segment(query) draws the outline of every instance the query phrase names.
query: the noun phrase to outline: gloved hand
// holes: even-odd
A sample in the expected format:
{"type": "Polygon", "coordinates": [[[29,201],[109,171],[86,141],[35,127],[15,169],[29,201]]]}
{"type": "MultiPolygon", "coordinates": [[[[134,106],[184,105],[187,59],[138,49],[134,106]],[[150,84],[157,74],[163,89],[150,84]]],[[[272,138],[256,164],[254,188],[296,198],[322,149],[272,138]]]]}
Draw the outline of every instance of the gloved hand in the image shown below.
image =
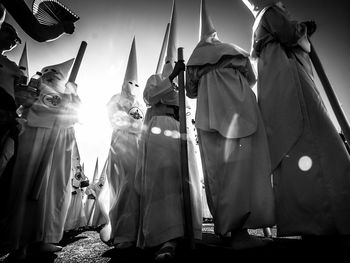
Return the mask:
{"type": "Polygon", "coordinates": [[[180,72],[185,70],[185,66],[184,62],[180,61],[181,62],[176,62],[175,66],[172,72],[169,77],[169,80],[172,82],[174,78],[178,76],[180,72]]]}
{"type": "Polygon", "coordinates": [[[75,29],[74,23],[70,22],[63,22],[62,25],[64,29],[64,32],[68,34],[73,34],[73,33],[75,29]]]}
{"type": "Polygon", "coordinates": [[[65,88],[65,93],[70,94],[76,94],[77,89],[78,85],[76,83],[72,82],[69,82],[69,81],[65,84],[66,90],[65,88]]]}
{"type": "Polygon", "coordinates": [[[305,21],[301,23],[306,26],[307,30],[307,35],[310,36],[316,31],[317,27],[316,23],[314,22],[316,21],[311,20],[309,21],[305,21]]]}

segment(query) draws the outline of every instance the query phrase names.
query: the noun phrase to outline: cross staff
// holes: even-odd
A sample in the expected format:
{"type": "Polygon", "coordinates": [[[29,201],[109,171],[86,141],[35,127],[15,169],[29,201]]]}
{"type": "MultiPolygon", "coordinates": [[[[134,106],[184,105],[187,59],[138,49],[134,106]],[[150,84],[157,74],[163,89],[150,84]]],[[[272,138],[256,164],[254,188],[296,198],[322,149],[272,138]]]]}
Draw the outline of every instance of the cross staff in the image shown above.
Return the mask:
{"type": "MultiPolygon", "coordinates": [[[[185,235],[188,239],[190,249],[194,249],[194,238],[192,217],[191,204],[191,200],[189,184],[190,184],[188,163],[187,140],[186,114],[185,94],[184,77],[184,72],[183,70],[178,74],[179,102],[179,109],[180,131],[180,142],[181,148],[180,152],[182,184],[182,190],[184,206],[185,224],[185,235]]],[[[183,55],[183,49],[181,46],[178,50],[178,62],[184,62],[183,55]]]]}
{"type": "MultiPolygon", "coordinates": [[[[40,193],[44,180],[45,168],[46,170],[52,151],[52,149],[56,142],[58,138],[57,117],[54,122],[52,132],[48,140],[45,150],[43,154],[37,170],[31,190],[29,198],[32,200],[38,201],[40,193]]],[[[75,82],[76,77],[87,45],[86,41],[82,41],[76,58],[73,65],[68,81],[71,82],[75,82]]]]}

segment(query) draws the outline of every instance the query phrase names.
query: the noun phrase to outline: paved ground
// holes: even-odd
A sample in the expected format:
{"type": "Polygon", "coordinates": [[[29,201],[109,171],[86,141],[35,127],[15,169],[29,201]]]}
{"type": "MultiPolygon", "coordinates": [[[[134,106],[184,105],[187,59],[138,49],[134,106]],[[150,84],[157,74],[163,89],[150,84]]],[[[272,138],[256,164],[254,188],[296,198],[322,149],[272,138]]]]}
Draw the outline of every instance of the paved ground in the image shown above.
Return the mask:
{"type": "MultiPolygon", "coordinates": [[[[203,240],[195,243],[194,250],[189,250],[184,246],[179,248],[178,255],[174,262],[240,262],[256,260],[274,262],[284,262],[288,261],[297,262],[303,260],[314,262],[319,260],[331,262],[349,262],[350,243],[349,240],[328,238],[321,240],[302,240],[298,238],[276,238],[274,228],[273,231],[274,242],[267,247],[263,248],[240,251],[236,251],[226,246],[212,232],[212,225],[203,225],[203,240]]],[[[109,247],[100,241],[99,236],[97,231],[86,231],[82,232],[77,232],[70,235],[66,235],[61,243],[63,250],[59,253],[43,255],[33,255],[27,260],[22,262],[68,263],[103,262],[116,262],[120,263],[129,262],[143,262],[147,263],[153,261],[153,251],[144,251],[137,249],[131,249],[121,252],[109,247]]],[[[259,230],[257,231],[250,231],[253,235],[262,236],[263,232],[259,230]]],[[[6,255],[0,258],[0,261],[8,262],[6,255]]]]}

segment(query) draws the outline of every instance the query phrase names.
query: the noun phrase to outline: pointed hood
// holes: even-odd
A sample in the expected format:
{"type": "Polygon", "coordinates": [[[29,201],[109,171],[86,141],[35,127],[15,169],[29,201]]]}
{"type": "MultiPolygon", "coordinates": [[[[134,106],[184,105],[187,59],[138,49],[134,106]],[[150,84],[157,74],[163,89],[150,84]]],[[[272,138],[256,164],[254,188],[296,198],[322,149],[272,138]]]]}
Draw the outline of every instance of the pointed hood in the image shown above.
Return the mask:
{"type": "Polygon", "coordinates": [[[21,70],[28,79],[29,76],[28,59],[27,56],[27,48],[26,43],[25,43],[18,65],[21,70]]]}
{"type": "Polygon", "coordinates": [[[164,77],[168,77],[171,73],[174,67],[174,63],[176,59],[177,45],[177,22],[176,7],[175,0],[173,2],[171,21],[170,24],[169,38],[168,41],[167,50],[167,54],[165,60],[165,64],[163,68],[162,74],[164,77]]]}
{"type": "Polygon", "coordinates": [[[80,166],[80,155],[76,139],[74,142],[72,153],[72,165],[74,169],[77,169],[78,166],[80,166]]]}
{"type": "Polygon", "coordinates": [[[280,1],[281,0],[242,0],[242,1],[254,15],[255,16],[256,16],[258,12],[265,8],[265,7],[273,5],[280,1]]]}
{"type": "Polygon", "coordinates": [[[201,5],[200,24],[200,28],[199,33],[200,31],[199,41],[204,40],[214,33],[216,31],[213,24],[211,19],[208,13],[205,0],[201,0],[201,5]]]}
{"type": "Polygon", "coordinates": [[[74,58],[73,58],[59,64],[48,66],[44,67],[41,71],[41,72],[43,75],[49,72],[59,72],[62,78],[61,80],[65,80],[68,78],[68,74],[71,68],[74,61],[74,58]]]}
{"type": "Polygon", "coordinates": [[[135,87],[138,87],[138,79],[137,64],[136,47],[135,36],[134,36],[130,51],[126,70],[123,84],[122,89],[122,94],[128,95],[133,94],[134,96],[135,90],[134,92],[135,87]]]}
{"type": "Polygon", "coordinates": [[[124,82],[135,81],[136,83],[138,79],[137,68],[137,64],[136,49],[135,38],[134,36],[128,60],[127,68],[125,73],[124,82]]]}
{"type": "Polygon", "coordinates": [[[157,65],[156,74],[160,74],[162,72],[162,68],[163,68],[165,54],[168,41],[169,35],[169,33],[170,23],[167,23],[167,25],[163,41],[160,54],[159,57],[158,63],[157,65]]]}
{"type": "Polygon", "coordinates": [[[217,32],[213,25],[208,13],[206,5],[205,0],[201,0],[200,19],[200,26],[199,30],[200,34],[200,40],[199,42],[193,51],[187,63],[187,66],[200,66],[208,64],[215,64],[224,56],[229,56],[248,57],[249,53],[244,50],[238,46],[230,43],[223,43],[218,39],[217,32]]]}
{"type": "Polygon", "coordinates": [[[100,187],[102,187],[105,183],[107,175],[108,163],[109,163],[107,158],[106,160],[102,170],[101,174],[98,181],[100,187]]]}
{"type": "Polygon", "coordinates": [[[98,182],[99,178],[98,169],[98,158],[97,156],[95,167],[93,178],[93,179],[92,183],[94,183],[98,182]]]}

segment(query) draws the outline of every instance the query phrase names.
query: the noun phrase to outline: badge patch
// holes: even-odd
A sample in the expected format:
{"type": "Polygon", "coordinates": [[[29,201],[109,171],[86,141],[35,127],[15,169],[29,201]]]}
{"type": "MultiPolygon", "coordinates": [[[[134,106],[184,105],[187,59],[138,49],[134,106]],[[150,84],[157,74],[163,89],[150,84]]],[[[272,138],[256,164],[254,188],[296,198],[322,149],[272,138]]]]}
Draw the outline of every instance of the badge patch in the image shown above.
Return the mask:
{"type": "Polygon", "coordinates": [[[135,119],[142,119],[144,117],[143,114],[142,110],[137,107],[132,107],[128,112],[128,114],[134,118],[135,119]]]}
{"type": "Polygon", "coordinates": [[[59,95],[55,94],[47,94],[42,97],[42,101],[46,106],[51,107],[59,107],[59,106],[61,103],[62,99],[59,95]]]}

